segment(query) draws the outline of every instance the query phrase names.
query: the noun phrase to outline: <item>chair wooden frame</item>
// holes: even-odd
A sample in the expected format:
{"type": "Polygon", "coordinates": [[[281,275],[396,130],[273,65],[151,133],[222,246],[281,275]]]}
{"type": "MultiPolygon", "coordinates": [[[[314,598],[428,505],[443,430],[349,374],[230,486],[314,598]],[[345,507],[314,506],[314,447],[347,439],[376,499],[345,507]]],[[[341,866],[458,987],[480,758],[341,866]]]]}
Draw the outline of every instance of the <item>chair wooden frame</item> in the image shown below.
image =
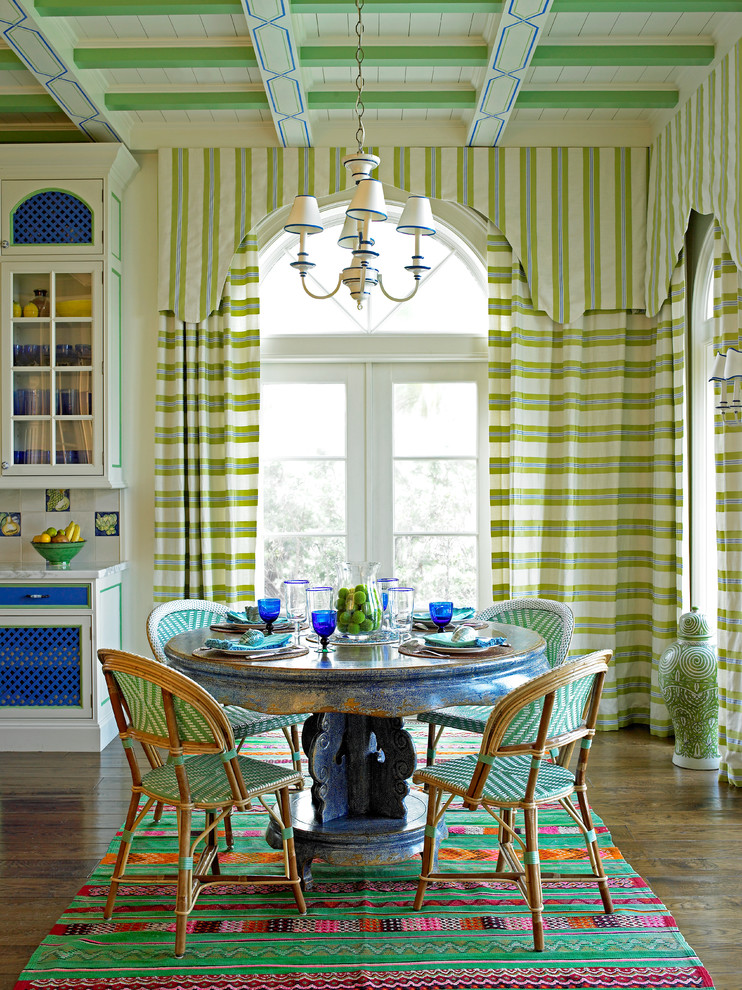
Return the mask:
{"type": "MultiPolygon", "coordinates": [[[[526,597],[495,603],[474,615],[476,620],[506,622],[519,612],[530,611],[558,616],[562,623],[561,636],[553,641],[547,641],[547,658],[552,669],[564,663],[570,646],[574,625],[574,615],[566,604],[536,597],[526,597]]],[[[460,725],[457,721],[455,708],[417,714],[417,720],[428,723],[428,734],[426,759],[429,766],[434,765],[439,741],[445,728],[452,727],[471,732],[483,732],[488,712],[482,709],[461,706],[460,725]]],[[[568,760],[571,755],[571,748],[564,751],[561,758],[568,760]]]]}
{"type": "Polygon", "coordinates": [[[415,911],[421,908],[428,882],[455,879],[460,881],[503,880],[517,884],[532,914],[534,946],[537,952],[544,950],[542,877],[554,877],[560,874],[543,874],[540,868],[538,834],[538,806],[556,801],[577,824],[585,840],[592,873],[570,873],[569,877],[589,878],[597,882],[606,914],[614,911],[587,799],[586,768],[591,741],[594,735],[600,697],[612,651],[600,651],[565,664],[518,687],[502,698],[494,708],[486,726],[479,754],[469,781],[459,786],[444,778],[446,762],[414,772],[413,781],[428,787],[428,807],[421,874],[414,902],[415,911]],[[469,808],[483,807],[498,824],[499,853],[495,871],[471,873],[438,872],[435,854],[436,827],[453,800],[458,795],[469,808]],[[523,775],[523,794],[516,799],[503,800],[503,795],[485,796],[485,784],[498,759],[526,753],[531,757],[529,772],[523,775]],[[579,740],[581,745],[574,775],[560,767],[560,771],[573,779],[545,798],[539,798],[536,792],[539,773],[551,749],[571,748],[579,740]],[[550,722],[560,714],[555,705],[558,690],[588,676],[594,679],[578,724],[550,736],[550,722]],[[510,733],[515,742],[508,742],[508,728],[523,709],[542,700],[543,706],[535,736],[521,741],[522,729],[510,733]],[[525,822],[525,838],[515,830],[515,810],[522,810],[525,822]],[[515,843],[523,851],[523,864],[516,856],[515,843]],[[579,812],[569,798],[576,794],[579,812]]]}
{"type": "Polygon", "coordinates": [[[207,691],[189,678],[153,660],[112,649],[100,649],[98,653],[106,680],[117,725],[132,776],[132,794],[104,911],[104,920],[111,920],[119,885],[129,879],[126,872],[134,834],[153,804],[163,800],[176,807],[178,834],[178,878],[160,874],[132,874],[130,878],[138,884],[177,883],[175,955],[180,958],[185,953],[187,920],[202,889],[209,884],[241,884],[252,883],[290,885],[299,913],[306,914],[306,906],[297,869],[288,787],[296,783],[298,775],[271,764],[260,763],[276,771],[274,778],[279,784],[246,784],[245,777],[258,762],[237,754],[233,732],[221,706],[207,691]],[[256,797],[278,826],[283,840],[284,875],[280,876],[250,875],[222,875],[219,866],[216,828],[234,810],[246,810],[256,797]],[[159,690],[167,727],[167,735],[147,731],[135,725],[124,692],[116,677],[122,674],[148,682],[159,690]],[[231,794],[225,802],[223,794],[219,799],[194,799],[189,779],[188,758],[199,754],[218,754],[231,794]],[[207,725],[213,738],[209,741],[183,738],[182,719],[176,713],[175,699],[186,703],[207,725]],[[161,764],[143,776],[131,746],[135,740],[145,747],[169,751],[168,765],[161,764]],[[171,770],[177,780],[178,798],[162,794],[148,781],[162,768],[171,770]],[[206,812],[205,827],[192,838],[191,829],[193,811],[206,812]],[[276,809],[270,807],[263,798],[270,792],[276,796],[276,809]],[[204,844],[194,865],[196,848],[204,844]],[[143,796],[145,800],[143,808],[138,810],[143,796]]]}

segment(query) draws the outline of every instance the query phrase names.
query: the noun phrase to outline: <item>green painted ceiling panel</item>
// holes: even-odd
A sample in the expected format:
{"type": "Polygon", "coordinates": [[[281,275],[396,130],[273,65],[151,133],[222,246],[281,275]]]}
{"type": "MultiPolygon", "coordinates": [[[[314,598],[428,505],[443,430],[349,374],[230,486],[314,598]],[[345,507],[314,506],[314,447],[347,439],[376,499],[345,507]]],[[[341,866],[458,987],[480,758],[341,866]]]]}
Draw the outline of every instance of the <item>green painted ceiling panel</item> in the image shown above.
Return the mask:
{"type": "Polygon", "coordinates": [[[52,143],[90,143],[90,138],[77,128],[67,130],[23,129],[0,129],[0,144],[52,143]]]}
{"type": "Polygon", "coordinates": [[[74,49],[74,60],[76,67],[86,69],[101,68],[218,67],[228,67],[243,66],[252,68],[257,66],[257,58],[253,49],[250,45],[230,46],[207,46],[161,47],[144,45],[133,48],[128,47],[78,48],[74,49]]]}
{"type": "MultiPolygon", "coordinates": [[[[480,66],[486,64],[488,56],[487,45],[442,45],[422,46],[374,45],[364,44],[364,66],[400,66],[415,65],[438,66],[480,66]]],[[[333,45],[331,46],[302,46],[300,52],[300,63],[306,67],[344,67],[354,65],[355,49],[353,45],[333,45]]]]}
{"type": "Polygon", "coordinates": [[[532,66],[610,66],[687,65],[707,65],[713,61],[715,50],[713,45],[658,45],[644,44],[620,45],[568,45],[543,43],[535,49],[531,62],[532,66]]]}
{"type": "Polygon", "coordinates": [[[57,112],[61,109],[58,104],[51,96],[44,92],[29,94],[20,94],[6,93],[0,94],[0,111],[6,113],[14,113],[57,112]]]}
{"type": "Polygon", "coordinates": [[[637,108],[664,108],[677,106],[678,94],[676,90],[651,90],[647,91],[629,90],[595,90],[586,88],[582,90],[521,90],[517,98],[517,107],[558,108],[562,109],[573,108],[591,109],[598,108],[632,109],[637,108]]]}
{"type": "MultiPolygon", "coordinates": [[[[459,108],[474,109],[476,93],[473,89],[450,91],[438,91],[429,89],[420,91],[412,91],[404,89],[401,91],[369,93],[364,92],[363,101],[367,109],[388,109],[439,108],[454,109],[459,108]]],[[[355,91],[332,92],[328,91],[312,91],[308,93],[308,108],[327,110],[353,108],[356,97],[355,91]]]]}
{"type": "Polygon", "coordinates": [[[105,94],[106,109],[119,111],[124,110],[143,111],[152,110],[227,109],[268,109],[268,100],[263,91],[199,91],[192,92],[117,92],[105,94]]]}

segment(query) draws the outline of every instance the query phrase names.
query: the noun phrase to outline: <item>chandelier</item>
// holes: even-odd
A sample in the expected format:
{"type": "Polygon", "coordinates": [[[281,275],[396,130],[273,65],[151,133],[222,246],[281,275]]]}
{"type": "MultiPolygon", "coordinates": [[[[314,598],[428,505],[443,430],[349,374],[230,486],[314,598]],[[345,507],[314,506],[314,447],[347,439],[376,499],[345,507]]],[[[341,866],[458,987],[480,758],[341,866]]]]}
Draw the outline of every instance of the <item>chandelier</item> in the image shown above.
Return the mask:
{"type": "Polygon", "coordinates": [[[373,286],[378,285],[385,297],[395,302],[405,302],[414,296],[419,286],[422,275],[429,270],[420,251],[420,237],[436,234],[429,198],[412,194],[407,201],[396,228],[399,233],[415,235],[412,263],[404,268],[414,277],[414,286],[410,294],[399,299],[385,290],[381,273],[374,266],[379,255],[374,249],[374,240],[370,234],[370,223],[388,220],[381,181],[371,177],[371,172],[379,166],[380,159],[363,148],[365,138],[362,64],[364,57],[362,45],[363,27],[361,13],[365,0],[355,0],[358,17],[356,26],[357,44],[355,58],[357,66],[355,111],[357,119],[357,151],[344,157],[342,161],[355,183],[355,193],[346,211],[346,219],[337,244],[352,252],[353,262],[341,271],[335,288],[325,295],[315,294],[307,288],[306,276],[316,265],[310,261],[306,246],[306,236],[321,233],[323,228],[316,197],[308,195],[297,195],[284,230],[299,235],[298,259],[290,265],[299,272],[304,290],[313,299],[328,299],[335,295],[343,284],[347,286],[360,311],[373,286]]]}

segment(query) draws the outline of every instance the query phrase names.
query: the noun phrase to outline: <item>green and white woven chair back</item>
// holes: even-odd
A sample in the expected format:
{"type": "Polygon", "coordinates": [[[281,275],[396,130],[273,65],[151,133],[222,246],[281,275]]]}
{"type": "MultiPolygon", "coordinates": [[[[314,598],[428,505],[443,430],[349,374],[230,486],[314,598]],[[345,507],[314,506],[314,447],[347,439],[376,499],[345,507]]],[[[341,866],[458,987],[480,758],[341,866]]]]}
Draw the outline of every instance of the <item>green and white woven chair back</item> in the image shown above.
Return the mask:
{"type": "MultiPolygon", "coordinates": [[[[554,704],[548,730],[548,737],[553,738],[562,734],[576,730],[583,724],[583,715],[586,702],[592,690],[597,674],[591,673],[558,688],[555,693],[554,704]]],[[[536,741],[543,711],[544,698],[542,697],[526,705],[519,711],[508,725],[502,741],[503,745],[536,741]]]]}
{"type": "MultiPolygon", "coordinates": [[[[136,731],[159,736],[167,741],[169,735],[161,686],[144,678],[116,670],[114,676],[127,704],[132,725],[136,731]]],[[[179,734],[182,742],[203,743],[214,743],[214,732],[206,719],[194,706],[182,699],[174,697],[173,702],[179,734]]]]}
{"type": "Polygon", "coordinates": [[[531,629],[539,633],[546,642],[546,655],[550,667],[555,668],[563,663],[568,653],[574,626],[574,616],[568,605],[550,600],[534,598],[522,598],[495,604],[478,613],[476,619],[491,621],[498,621],[531,629]]]}
{"type": "Polygon", "coordinates": [[[182,600],[163,604],[153,611],[150,617],[149,624],[153,649],[159,662],[168,662],[163,647],[172,637],[180,633],[206,627],[224,620],[228,610],[226,606],[204,600],[182,600]]]}

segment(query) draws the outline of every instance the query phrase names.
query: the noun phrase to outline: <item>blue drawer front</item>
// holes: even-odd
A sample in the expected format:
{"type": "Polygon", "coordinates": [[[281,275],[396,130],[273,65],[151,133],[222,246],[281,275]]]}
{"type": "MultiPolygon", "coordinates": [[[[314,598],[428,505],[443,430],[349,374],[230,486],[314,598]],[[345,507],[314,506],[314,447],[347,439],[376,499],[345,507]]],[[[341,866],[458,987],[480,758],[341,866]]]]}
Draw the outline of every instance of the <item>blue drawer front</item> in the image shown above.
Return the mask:
{"type": "Polygon", "coordinates": [[[90,585],[43,585],[17,586],[6,585],[0,586],[0,607],[23,607],[44,608],[67,607],[90,607],[90,585]]]}

